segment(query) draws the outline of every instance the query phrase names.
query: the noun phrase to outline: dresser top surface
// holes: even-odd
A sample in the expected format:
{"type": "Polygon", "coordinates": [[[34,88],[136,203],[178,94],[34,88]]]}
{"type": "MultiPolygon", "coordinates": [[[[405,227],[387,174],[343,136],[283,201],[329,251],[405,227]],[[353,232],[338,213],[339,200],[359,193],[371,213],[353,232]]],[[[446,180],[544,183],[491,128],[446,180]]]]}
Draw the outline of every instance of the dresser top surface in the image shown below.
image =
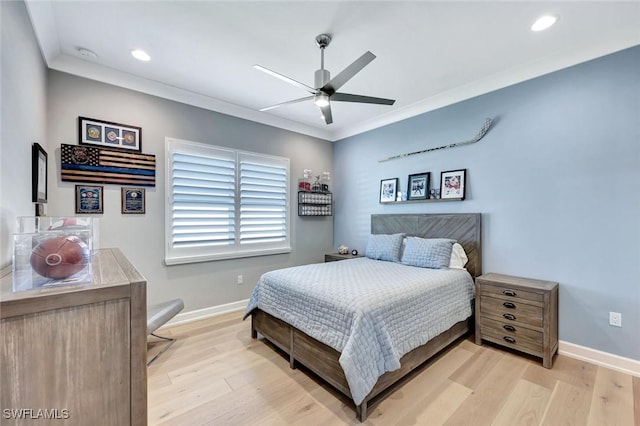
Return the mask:
{"type": "Polygon", "coordinates": [[[493,273],[487,273],[476,278],[477,282],[487,282],[491,284],[505,285],[515,287],[535,290],[550,291],[559,286],[557,282],[515,276],[493,273]]]}
{"type": "Polygon", "coordinates": [[[8,268],[0,278],[0,305],[17,301],[43,299],[63,294],[85,292],[112,287],[127,286],[134,283],[146,281],[144,277],[136,270],[119,249],[113,248],[96,250],[92,257],[92,282],[88,283],[32,289],[32,290],[14,292],[12,288],[12,277],[11,268],[8,268]]]}

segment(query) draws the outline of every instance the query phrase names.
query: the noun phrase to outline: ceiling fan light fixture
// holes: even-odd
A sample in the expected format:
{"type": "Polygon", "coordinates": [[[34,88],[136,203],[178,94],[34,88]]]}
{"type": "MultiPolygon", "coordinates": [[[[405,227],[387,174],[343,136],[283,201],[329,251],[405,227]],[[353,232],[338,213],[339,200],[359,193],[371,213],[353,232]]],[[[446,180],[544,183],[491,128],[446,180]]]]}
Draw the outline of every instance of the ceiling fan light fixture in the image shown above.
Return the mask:
{"type": "Polygon", "coordinates": [[[536,20],[531,27],[531,31],[537,32],[545,30],[554,25],[557,20],[557,17],[552,15],[544,15],[536,20]]]}
{"type": "Polygon", "coordinates": [[[319,93],[314,96],[314,103],[320,108],[328,106],[330,104],[329,100],[329,96],[323,93],[319,93]]]}

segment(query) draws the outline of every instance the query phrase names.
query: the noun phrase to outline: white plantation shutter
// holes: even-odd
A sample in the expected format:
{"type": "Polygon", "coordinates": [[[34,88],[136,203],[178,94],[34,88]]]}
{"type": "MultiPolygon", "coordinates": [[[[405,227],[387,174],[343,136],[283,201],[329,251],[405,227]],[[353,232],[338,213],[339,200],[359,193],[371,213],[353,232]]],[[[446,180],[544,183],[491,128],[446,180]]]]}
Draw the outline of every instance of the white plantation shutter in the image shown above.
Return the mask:
{"type": "Polygon", "coordinates": [[[178,247],[233,245],[235,241],[235,165],[232,160],[214,159],[201,156],[175,153],[173,157],[173,177],[172,184],[173,200],[172,211],[173,221],[172,244],[178,247]]]}
{"type": "Polygon", "coordinates": [[[239,155],[240,165],[240,244],[282,243],[288,241],[288,196],[287,192],[288,184],[288,163],[280,159],[268,159],[254,155],[244,153],[239,155]]]}
{"type": "Polygon", "coordinates": [[[165,261],[167,265],[220,259],[281,253],[290,251],[289,223],[289,159],[237,151],[196,143],[167,138],[167,171],[166,175],[167,201],[165,243],[165,261]]]}

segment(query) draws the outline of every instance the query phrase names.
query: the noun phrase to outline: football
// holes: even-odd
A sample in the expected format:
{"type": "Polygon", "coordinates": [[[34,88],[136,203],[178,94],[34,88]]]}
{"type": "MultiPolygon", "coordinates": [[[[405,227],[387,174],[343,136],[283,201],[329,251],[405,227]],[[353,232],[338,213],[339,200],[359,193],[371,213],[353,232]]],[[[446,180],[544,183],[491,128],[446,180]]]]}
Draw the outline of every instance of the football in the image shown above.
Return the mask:
{"type": "Polygon", "coordinates": [[[79,272],[86,267],[88,263],[89,253],[87,245],[79,238],[75,236],[65,236],[63,237],[57,237],[46,240],[36,246],[32,251],[30,259],[30,264],[37,273],[44,277],[55,279],[62,279],[73,275],[79,272]]]}

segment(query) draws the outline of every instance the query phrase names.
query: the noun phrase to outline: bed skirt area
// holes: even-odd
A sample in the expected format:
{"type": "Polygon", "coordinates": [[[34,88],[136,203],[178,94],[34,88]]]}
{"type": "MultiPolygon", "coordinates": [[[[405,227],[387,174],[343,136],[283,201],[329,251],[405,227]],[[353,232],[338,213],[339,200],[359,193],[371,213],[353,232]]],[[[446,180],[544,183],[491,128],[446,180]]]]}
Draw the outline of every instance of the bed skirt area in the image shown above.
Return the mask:
{"type": "MultiPolygon", "coordinates": [[[[289,355],[290,368],[295,368],[295,363],[299,362],[348,397],[352,398],[346,378],[339,362],[340,352],[322,343],[283,321],[259,309],[254,309],[251,313],[251,336],[256,339],[258,333],[289,355]]],[[[389,389],[408,374],[458,339],[468,334],[473,328],[473,315],[466,320],[459,322],[427,343],[411,351],[403,356],[400,361],[402,365],[399,369],[386,373],[379,377],[374,387],[361,404],[355,406],[357,417],[361,422],[366,420],[370,407],[383,399],[389,393],[384,391],[389,389]]]]}

